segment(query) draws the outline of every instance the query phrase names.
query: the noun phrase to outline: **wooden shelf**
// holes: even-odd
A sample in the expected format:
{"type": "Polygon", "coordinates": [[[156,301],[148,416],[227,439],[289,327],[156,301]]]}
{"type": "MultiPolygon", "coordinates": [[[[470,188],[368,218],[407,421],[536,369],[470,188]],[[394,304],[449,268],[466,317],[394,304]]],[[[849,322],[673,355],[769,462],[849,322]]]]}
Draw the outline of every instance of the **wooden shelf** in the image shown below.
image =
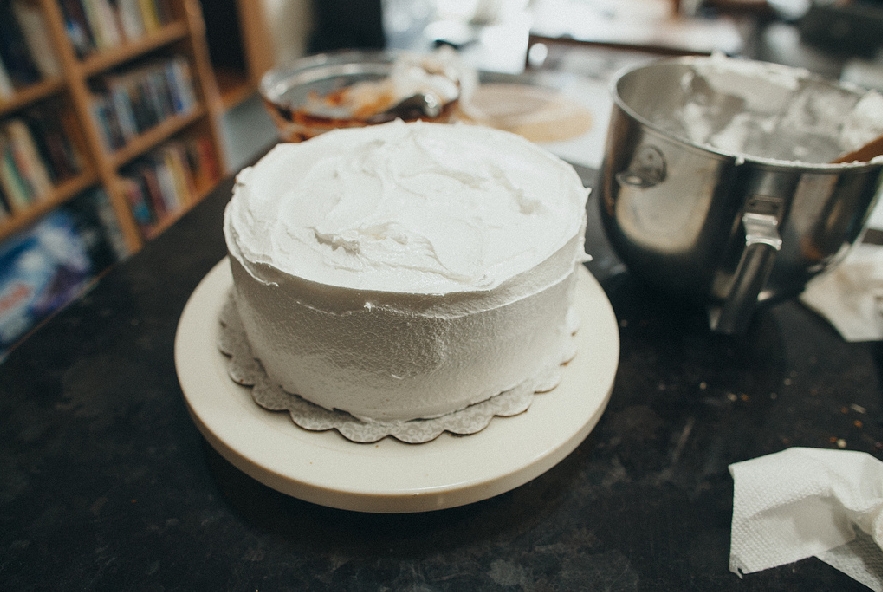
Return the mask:
{"type": "MultiPolygon", "coordinates": [[[[77,217],[76,232],[85,236],[104,228],[108,247],[118,258],[136,253],[150,240],[161,234],[205,198],[225,172],[221,123],[223,108],[209,59],[204,22],[198,0],[137,0],[125,3],[111,0],[26,0],[31,18],[9,37],[19,46],[31,48],[35,39],[46,42],[37,58],[51,52],[57,60],[57,71],[34,59],[36,70],[59,74],[19,89],[0,99],[0,132],[8,135],[8,146],[14,157],[4,174],[3,183],[18,194],[16,185],[24,181],[46,189],[39,197],[9,208],[5,195],[0,220],[0,249],[14,245],[18,235],[26,237],[55,212],[69,211],[77,217]],[[171,99],[177,108],[190,107],[189,111],[166,119],[133,138],[119,151],[105,147],[105,135],[129,134],[171,111],[159,103],[171,99]],[[131,27],[149,26],[153,31],[138,39],[91,52],[81,59],[79,50],[90,51],[85,40],[122,37],[123,23],[131,27]],[[151,208],[160,201],[184,205],[143,233],[132,209],[151,208]],[[89,21],[78,9],[119,10],[119,23],[89,21]],[[82,168],[83,172],[49,187],[43,176],[42,164],[49,175],[82,168]],[[85,34],[73,43],[62,4],[72,17],[74,29],[85,34]],[[126,165],[155,150],[159,156],[130,169],[126,165]],[[192,192],[182,190],[189,170],[198,186],[192,192]],[[168,23],[158,28],[150,24],[159,20],[168,23]],[[42,21],[43,30],[33,30],[42,21]]],[[[109,263],[103,253],[93,262],[102,266],[109,263]]],[[[231,101],[241,100],[242,91],[233,91],[231,101]]],[[[107,269],[94,269],[95,277],[100,277],[107,269]]]]}
{"type": "Polygon", "coordinates": [[[124,147],[113,153],[111,160],[115,169],[144,154],[154,147],[195,122],[205,115],[205,109],[200,107],[187,114],[174,116],[169,118],[132,140],[124,147]]]}
{"type": "Polygon", "coordinates": [[[47,195],[42,196],[22,210],[14,211],[10,217],[0,221],[0,240],[4,239],[16,232],[26,227],[88,187],[97,183],[97,176],[91,172],[86,172],[61,182],[47,195]]]}
{"type": "Polygon", "coordinates": [[[17,109],[46,98],[59,92],[64,88],[64,80],[61,78],[53,78],[38,82],[23,89],[17,91],[10,97],[6,99],[0,99],[0,116],[4,116],[9,113],[17,109]]]}
{"type": "MultiPolygon", "coordinates": [[[[88,171],[61,183],[48,194],[0,220],[0,241],[36,222],[43,216],[91,187],[103,189],[107,194],[129,252],[137,252],[143,245],[144,240],[129,206],[124,187],[119,181],[120,168],[180,134],[194,132],[208,140],[206,156],[218,161],[218,170],[223,171],[224,160],[220,127],[222,112],[221,102],[211,68],[206,44],[204,23],[198,0],[166,0],[173,21],[139,39],[94,52],[83,59],[79,58],[69,37],[59,0],[34,0],[43,13],[47,37],[59,62],[61,76],[31,85],[0,101],[0,118],[5,118],[42,100],[59,95],[58,105],[72,144],[76,146],[88,171]],[[184,57],[188,65],[197,106],[189,112],[169,118],[135,138],[120,150],[110,151],[105,148],[99,121],[93,116],[92,78],[114,69],[124,71],[140,58],[155,53],[184,57]]],[[[213,187],[200,187],[199,192],[184,209],[162,222],[151,234],[150,238],[164,230],[210,191],[213,187]]]]}
{"type": "Polygon", "coordinates": [[[117,47],[106,49],[90,56],[81,62],[81,72],[87,77],[93,76],[108,69],[125,63],[146,53],[186,38],[188,31],[185,23],[181,21],[176,21],[165,26],[158,31],[132,42],[125,43],[117,47]]]}
{"type": "Polygon", "coordinates": [[[214,185],[207,187],[196,187],[195,192],[190,201],[182,206],[177,210],[167,215],[152,228],[147,233],[147,239],[150,240],[158,236],[185,215],[208,195],[214,189],[214,185]]]}
{"type": "Polygon", "coordinates": [[[161,234],[176,222],[192,208],[194,204],[188,204],[183,206],[178,210],[167,215],[148,231],[147,235],[147,239],[152,240],[161,234]]]}

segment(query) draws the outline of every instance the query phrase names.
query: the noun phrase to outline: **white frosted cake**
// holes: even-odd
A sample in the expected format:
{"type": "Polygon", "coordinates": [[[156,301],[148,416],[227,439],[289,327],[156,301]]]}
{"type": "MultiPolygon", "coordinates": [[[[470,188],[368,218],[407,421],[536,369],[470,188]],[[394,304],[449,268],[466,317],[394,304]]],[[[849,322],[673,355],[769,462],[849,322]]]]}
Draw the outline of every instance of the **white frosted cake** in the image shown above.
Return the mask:
{"type": "Polygon", "coordinates": [[[401,421],[446,415],[548,374],[572,356],[573,301],[577,266],[586,259],[584,248],[586,190],[570,165],[514,134],[466,125],[399,122],[327,133],[301,144],[279,144],[254,166],[241,171],[225,214],[224,230],[231,261],[236,305],[252,349],[269,376],[284,389],[324,408],[342,410],[367,421],[401,421]]]}

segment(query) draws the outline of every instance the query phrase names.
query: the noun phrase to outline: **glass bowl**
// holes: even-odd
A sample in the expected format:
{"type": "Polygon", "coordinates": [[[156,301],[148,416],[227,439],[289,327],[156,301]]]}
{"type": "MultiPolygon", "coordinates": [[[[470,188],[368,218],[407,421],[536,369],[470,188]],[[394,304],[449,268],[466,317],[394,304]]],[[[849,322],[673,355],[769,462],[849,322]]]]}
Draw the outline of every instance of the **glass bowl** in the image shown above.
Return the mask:
{"type": "Polygon", "coordinates": [[[407,121],[422,120],[434,122],[450,122],[469,78],[452,53],[415,54],[400,52],[372,52],[346,51],[314,55],[299,59],[286,66],[268,71],[261,80],[260,93],[264,103],[278,129],[281,141],[300,142],[333,129],[359,127],[401,119],[407,121]]]}

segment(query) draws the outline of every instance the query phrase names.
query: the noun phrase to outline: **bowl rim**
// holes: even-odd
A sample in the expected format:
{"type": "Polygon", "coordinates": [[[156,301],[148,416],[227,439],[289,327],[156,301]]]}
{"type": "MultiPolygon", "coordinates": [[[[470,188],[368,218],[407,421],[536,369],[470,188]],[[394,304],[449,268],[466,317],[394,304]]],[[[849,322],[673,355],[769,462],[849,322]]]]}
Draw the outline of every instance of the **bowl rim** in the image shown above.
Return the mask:
{"type": "Polygon", "coordinates": [[[635,72],[663,66],[692,66],[710,64],[754,64],[792,74],[826,86],[837,88],[861,95],[872,92],[850,83],[835,81],[801,68],[746,58],[712,55],[708,56],[687,56],[658,58],[647,62],[626,66],[615,73],[609,84],[609,91],[614,103],[614,108],[620,109],[642,125],[669,140],[722,159],[735,161],[736,164],[749,163],[767,168],[809,172],[832,172],[873,170],[883,166],[883,155],[866,162],[855,161],[840,163],[824,163],[776,159],[719,149],[709,144],[695,142],[687,138],[669,133],[653,122],[635,111],[619,94],[619,86],[625,77],[635,72]]]}
{"type": "Polygon", "coordinates": [[[397,50],[350,50],[346,49],[308,55],[291,60],[282,65],[270,69],[262,75],[259,85],[259,92],[267,100],[273,102],[275,98],[271,88],[298,74],[317,69],[324,66],[337,65],[344,66],[350,64],[354,67],[367,64],[386,65],[391,66],[395,58],[404,52],[397,50]]]}

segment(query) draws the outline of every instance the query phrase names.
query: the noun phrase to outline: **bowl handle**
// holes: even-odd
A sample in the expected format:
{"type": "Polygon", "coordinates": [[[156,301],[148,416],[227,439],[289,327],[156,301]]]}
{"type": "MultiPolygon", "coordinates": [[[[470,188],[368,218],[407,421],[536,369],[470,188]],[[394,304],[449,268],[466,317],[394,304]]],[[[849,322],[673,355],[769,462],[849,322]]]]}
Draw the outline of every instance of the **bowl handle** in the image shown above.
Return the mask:
{"type": "MultiPolygon", "coordinates": [[[[717,332],[728,334],[744,334],[750,323],[758,297],[772,270],[777,255],[781,248],[782,242],[778,229],[779,218],[774,214],[749,210],[744,213],[741,220],[745,235],[745,246],[735,273],[733,283],[726,300],[720,308],[713,311],[710,317],[711,329],[717,332]]],[[[767,200],[761,199],[762,205],[759,209],[769,211],[770,202],[768,197],[767,200]]],[[[757,203],[756,198],[748,204],[757,203]]]]}

